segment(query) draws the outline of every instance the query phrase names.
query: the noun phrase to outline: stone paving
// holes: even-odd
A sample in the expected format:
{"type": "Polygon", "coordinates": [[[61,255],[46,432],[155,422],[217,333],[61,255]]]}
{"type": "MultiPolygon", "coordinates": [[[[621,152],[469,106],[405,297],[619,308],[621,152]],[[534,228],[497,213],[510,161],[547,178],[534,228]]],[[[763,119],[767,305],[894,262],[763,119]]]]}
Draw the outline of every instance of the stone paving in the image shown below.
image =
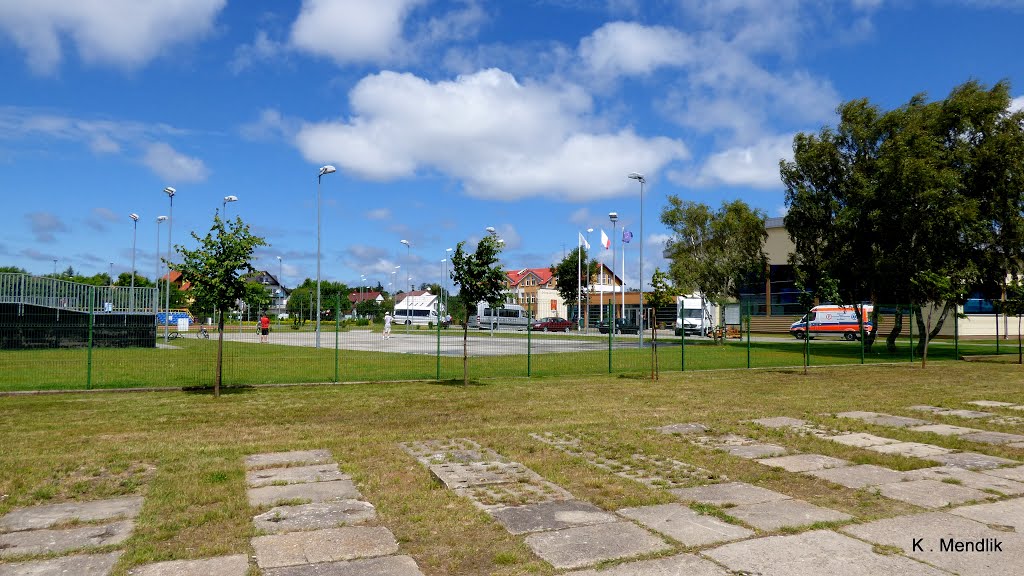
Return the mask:
{"type": "Polygon", "coordinates": [[[14,561],[0,564],[0,576],[24,576],[58,574],[72,574],[86,576],[107,576],[122,553],[88,554],[91,549],[114,546],[124,542],[134,530],[134,518],[140,513],[143,499],[133,496],[86,502],[72,502],[15,509],[0,518],[0,561],[14,561]],[[81,553],[42,560],[17,561],[35,555],[62,555],[77,552],[81,553]]]}
{"type": "MultiPolygon", "coordinates": [[[[568,491],[546,480],[522,464],[510,461],[467,438],[443,441],[434,440],[400,443],[401,447],[429,470],[435,479],[489,514],[512,534],[528,534],[524,541],[538,556],[557,568],[582,568],[605,561],[631,558],[672,549],[671,545],[652,533],[586,502],[575,499],[568,491]]],[[[562,445],[573,449],[579,445],[578,438],[539,436],[552,445],[562,445]]]]}

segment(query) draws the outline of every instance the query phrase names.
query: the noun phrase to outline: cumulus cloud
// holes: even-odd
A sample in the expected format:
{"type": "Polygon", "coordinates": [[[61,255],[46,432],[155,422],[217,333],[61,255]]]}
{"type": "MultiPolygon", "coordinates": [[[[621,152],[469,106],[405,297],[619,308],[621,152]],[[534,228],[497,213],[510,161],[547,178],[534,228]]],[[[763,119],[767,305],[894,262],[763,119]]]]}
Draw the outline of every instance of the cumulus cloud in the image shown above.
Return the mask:
{"type": "Polygon", "coordinates": [[[347,171],[368,179],[385,180],[413,177],[419,170],[434,169],[463,181],[467,192],[476,197],[511,200],[542,195],[577,201],[618,195],[629,187],[622,175],[634,171],[654,174],[671,162],[688,157],[684,143],[664,137],[644,138],[628,127],[613,132],[590,130],[592,99],[577,87],[522,84],[503,70],[487,69],[449,81],[432,82],[413,75],[385,71],[362,79],[348,95],[353,116],[347,120],[306,124],[299,131],[294,142],[306,158],[314,162],[333,162],[347,171]]]}
{"type": "Polygon", "coordinates": [[[45,243],[54,242],[56,233],[69,231],[67,225],[53,213],[47,212],[33,212],[26,215],[29,221],[30,227],[36,241],[45,243]]]}
{"type": "Polygon", "coordinates": [[[670,173],[670,179],[680,185],[691,186],[704,186],[719,185],[765,189],[776,189],[780,187],[779,159],[792,160],[793,155],[792,148],[793,134],[786,134],[767,137],[750,146],[730,148],[710,155],[695,176],[678,173],[670,173]]]}
{"type": "Polygon", "coordinates": [[[1016,112],[1024,109],[1024,96],[1020,96],[1011,100],[1009,108],[1010,112],[1016,112]]]}
{"type": "Polygon", "coordinates": [[[98,231],[103,231],[107,229],[107,224],[114,223],[120,220],[117,214],[108,208],[102,207],[92,209],[86,223],[89,227],[98,231]]]}
{"type": "Polygon", "coordinates": [[[234,57],[228,65],[233,73],[238,74],[254,66],[256,63],[277,58],[287,50],[287,44],[271,39],[265,30],[258,30],[252,43],[243,44],[236,48],[234,57]]]}
{"type": "Polygon", "coordinates": [[[272,140],[280,138],[290,139],[297,130],[297,122],[293,119],[285,117],[277,109],[262,109],[257,120],[242,125],[239,130],[240,134],[244,139],[253,141],[272,140]]]}
{"type": "Polygon", "coordinates": [[[114,0],[94,1],[34,0],[30,2],[0,2],[0,28],[25,54],[28,66],[38,74],[54,73],[63,58],[63,42],[74,44],[81,59],[88,64],[108,64],[131,69],[143,66],[171,46],[202,37],[212,29],[216,17],[227,0],[114,0]]]}
{"type": "Polygon", "coordinates": [[[583,64],[592,75],[607,78],[625,76],[646,75],[661,67],[681,67],[693,61],[695,50],[693,42],[687,35],[675,29],[659,26],[646,26],[630,22],[613,22],[604,25],[589,36],[580,41],[578,52],[583,64]]]}
{"type": "Polygon", "coordinates": [[[365,215],[367,219],[372,220],[390,220],[392,217],[392,211],[388,208],[376,208],[368,211],[365,215]]]}
{"type": "Polygon", "coordinates": [[[329,57],[339,64],[358,62],[386,62],[398,57],[403,49],[403,29],[405,21],[411,10],[426,0],[350,0],[344,3],[331,0],[303,0],[299,16],[292,25],[290,42],[294,47],[312,54],[329,57]]]}
{"type": "Polygon", "coordinates": [[[142,162],[156,174],[168,182],[198,182],[206,179],[209,173],[207,168],[201,159],[188,156],[177,151],[167,143],[160,142],[148,145],[142,162]]]}

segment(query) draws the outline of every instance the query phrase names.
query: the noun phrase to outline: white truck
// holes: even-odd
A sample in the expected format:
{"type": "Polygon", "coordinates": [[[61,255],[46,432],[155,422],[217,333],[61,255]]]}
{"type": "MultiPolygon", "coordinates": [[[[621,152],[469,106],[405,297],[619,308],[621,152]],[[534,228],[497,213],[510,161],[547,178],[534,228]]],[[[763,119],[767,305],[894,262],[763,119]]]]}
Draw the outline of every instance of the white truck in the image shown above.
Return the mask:
{"type": "Polygon", "coordinates": [[[675,328],[675,335],[679,336],[685,332],[688,335],[699,335],[706,336],[710,334],[718,323],[719,310],[718,306],[704,298],[702,294],[697,293],[689,295],[676,297],[677,313],[675,328]]]}

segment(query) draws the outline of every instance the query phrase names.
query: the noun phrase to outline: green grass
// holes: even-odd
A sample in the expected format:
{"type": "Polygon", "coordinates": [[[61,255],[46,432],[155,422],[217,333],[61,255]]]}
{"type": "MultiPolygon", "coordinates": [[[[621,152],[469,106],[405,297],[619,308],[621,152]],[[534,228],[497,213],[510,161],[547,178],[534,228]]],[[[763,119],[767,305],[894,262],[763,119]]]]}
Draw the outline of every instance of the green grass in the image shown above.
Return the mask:
{"type": "MultiPolygon", "coordinates": [[[[1024,452],[1006,447],[971,444],[961,439],[877,427],[828,415],[847,410],[867,410],[921,416],[905,409],[914,403],[961,407],[969,400],[1018,398],[1022,371],[1014,365],[951,362],[923,370],[912,365],[814,369],[807,377],[792,370],[663,373],[660,381],[602,375],[527,380],[499,378],[468,387],[424,382],[243,389],[214,400],[208,393],[74,394],[0,398],[0,515],[20,506],[143,494],[145,504],[114,576],[124,576],[129,568],[157,560],[198,558],[235,553],[251,554],[253,508],[246,503],[243,459],[248,454],[284,450],[327,448],[378,511],[377,523],[392,529],[404,553],[412,555],[426,574],[551,576],[554,571],[469,501],[441,488],[424,469],[397,446],[400,441],[468,437],[526,466],[580,498],[608,510],[674,501],[667,491],[622,478],[529,437],[532,432],[582,437],[603,455],[625,458],[639,451],[652,458],[670,458],[851,514],[859,522],[921,511],[865,490],[852,490],[805,475],[789,473],[692,445],[681,438],[653,433],[649,427],[682,422],[703,422],[715,433],[736,433],[761,438],[793,449],[903,469],[927,466],[927,461],[880,454],[782,430],[767,430],[746,422],[757,417],[788,415],[826,425],[1021,459],[1024,452]]],[[[985,426],[1021,434],[1024,426],[985,426]]],[[[730,511],[707,508],[700,511],[727,517],[730,511]]]]}

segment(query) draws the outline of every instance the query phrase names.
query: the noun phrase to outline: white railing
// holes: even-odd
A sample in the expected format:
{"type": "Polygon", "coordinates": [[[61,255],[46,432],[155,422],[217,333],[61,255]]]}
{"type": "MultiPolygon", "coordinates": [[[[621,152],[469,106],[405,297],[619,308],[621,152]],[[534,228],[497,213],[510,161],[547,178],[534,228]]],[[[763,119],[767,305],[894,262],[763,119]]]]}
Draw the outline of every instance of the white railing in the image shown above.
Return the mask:
{"type": "Polygon", "coordinates": [[[87,312],[91,309],[98,313],[154,313],[159,310],[158,288],[148,287],[95,286],[47,277],[39,277],[26,274],[0,273],[0,303],[39,306],[74,311],[87,312]]]}

